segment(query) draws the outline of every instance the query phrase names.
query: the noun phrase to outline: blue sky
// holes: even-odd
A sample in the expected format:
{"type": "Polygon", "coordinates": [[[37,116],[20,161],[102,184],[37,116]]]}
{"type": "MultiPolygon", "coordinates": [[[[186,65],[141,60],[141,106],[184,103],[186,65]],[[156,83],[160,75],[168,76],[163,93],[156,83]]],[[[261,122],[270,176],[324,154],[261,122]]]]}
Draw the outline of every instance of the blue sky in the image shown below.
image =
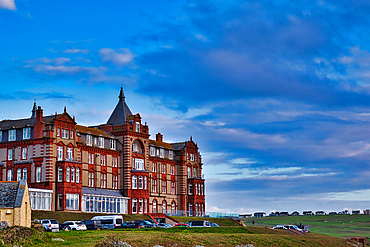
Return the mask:
{"type": "Polygon", "coordinates": [[[0,112],[2,119],[29,118],[34,98],[47,115],[63,111],[64,105],[79,124],[90,125],[105,123],[116,104],[120,85],[124,86],[127,102],[133,113],[139,113],[148,124],[152,135],[160,131],[167,142],[188,140],[191,135],[198,144],[203,157],[207,196],[207,210],[242,213],[305,210],[340,211],[346,209],[370,209],[370,106],[370,41],[370,3],[366,1],[260,1],[108,1],[64,1],[58,4],[52,1],[0,0],[0,112]]]}

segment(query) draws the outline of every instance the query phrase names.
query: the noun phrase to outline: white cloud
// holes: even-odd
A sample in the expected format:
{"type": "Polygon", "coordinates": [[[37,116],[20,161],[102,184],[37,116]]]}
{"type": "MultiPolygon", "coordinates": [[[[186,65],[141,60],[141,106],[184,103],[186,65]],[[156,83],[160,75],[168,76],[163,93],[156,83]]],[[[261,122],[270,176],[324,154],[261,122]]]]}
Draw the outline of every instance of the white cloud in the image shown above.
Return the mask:
{"type": "Polygon", "coordinates": [[[70,62],[71,60],[70,58],[62,57],[52,59],[45,57],[41,57],[43,58],[39,58],[26,61],[27,63],[32,64],[44,63],[45,64],[51,64],[49,63],[61,65],[65,63],[70,62]]]}
{"type": "Polygon", "coordinates": [[[90,51],[87,49],[82,49],[70,48],[72,49],[67,49],[62,52],[65,53],[72,54],[81,53],[86,54],[90,51]]]}
{"type": "Polygon", "coordinates": [[[222,122],[207,121],[200,124],[203,124],[201,125],[213,127],[223,126],[226,124],[222,122]]]}
{"type": "Polygon", "coordinates": [[[332,200],[349,201],[370,201],[370,189],[365,189],[367,190],[358,190],[354,191],[344,192],[336,193],[338,192],[333,193],[329,193],[324,195],[324,198],[332,200]]]}
{"type": "Polygon", "coordinates": [[[12,10],[14,11],[17,10],[15,5],[15,1],[13,0],[0,0],[0,8],[12,10]]]}
{"type": "Polygon", "coordinates": [[[137,56],[133,53],[132,53],[130,49],[126,49],[122,48],[117,50],[115,50],[108,48],[103,48],[99,50],[99,54],[101,57],[103,62],[111,62],[118,65],[124,65],[129,63],[137,56]]]}
{"type": "Polygon", "coordinates": [[[195,36],[195,40],[196,39],[206,43],[207,42],[209,42],[208,38],[205,36],[201,34],[195,34],[194,38],[195,36]]]}
{"type": "MultiPolygon", "coordinates": [[[[48,65],[37,65],[32,68],[38,73],[49,74],[53,75],[58,74],[74,74],[85,73],[90,74],[97,75],[104,72],[108,70],[106,67],[93,67],[73,66],[68,66],[60,65],[56,66],[48,65]]],[[[24,67],[33,67],[29,65],[28,65],[24,67]]]]}

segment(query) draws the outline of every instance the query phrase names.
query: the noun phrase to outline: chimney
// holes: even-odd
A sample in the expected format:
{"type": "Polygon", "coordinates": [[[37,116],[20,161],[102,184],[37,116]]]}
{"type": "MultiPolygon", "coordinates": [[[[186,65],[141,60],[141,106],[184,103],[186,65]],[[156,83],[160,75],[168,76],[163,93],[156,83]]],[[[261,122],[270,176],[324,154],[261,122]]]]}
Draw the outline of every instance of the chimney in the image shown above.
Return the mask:
{"type": "Polygon", "coordinates": [[[163,135],[161,133],[157,133],[156,136],[156,141],[163,142],[163,135]]]}
{"type": "Polygon", "coordinates": [[[44,125],[43,118],[43,111],[40,106],[39,105],[36,111],[36,121],[34,125],[34,139],[42,138],[43,136],[44,125]]]}

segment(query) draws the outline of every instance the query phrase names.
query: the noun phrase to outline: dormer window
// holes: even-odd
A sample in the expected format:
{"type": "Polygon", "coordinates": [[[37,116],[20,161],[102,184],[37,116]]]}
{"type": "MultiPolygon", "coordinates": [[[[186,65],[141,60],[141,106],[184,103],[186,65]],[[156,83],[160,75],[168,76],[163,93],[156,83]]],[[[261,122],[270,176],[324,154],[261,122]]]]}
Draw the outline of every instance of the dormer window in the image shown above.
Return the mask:
{"type": "Polygon", "coordinates": [[[100,148],[104,148],[104,137],[99,137],[99,146],[100,148]]]}
{"type": "Polygon", "coordinates": [[[150,149],[150,156],[155,156],[155,147],[151,146],[150,149]]]}
{"type": "Polygon", "coordinates": [[[90,146],[92,145],[92,137],[89,133],[87,136],[86,134],[86,144],[90,146]]]}
{"type": "Polygon", "coordinates": [[[25,127],[27,128],[23,128],[23,140],[30,139],[31,128],[29,127],[25,127]]]}
{"type": "Polygon", "coordinates": [[[141,123],[137,122],[135,124],[135,130],[136,132],[140,132],[140,124],[141,123]]]}
{"type": "Polygon", "coordinates": [[[164,158],[164,150],[162,147],[160,150],[160,158],[164,158]]]}
{"type": "Polygon", "coordinates": [[[173,150],[169,150],[169,159],[171,159],[172,161],[173,157],[173,150]]]}
{"type": "Polygon", "coordinates": [[[12,129],[8,131],[9,136],[8,139],[10,141],[15,141],[16,139],[16,129],[12,129]]]}
{"type": "Polygon", "coordinates": [[[116,140],[112,139],[110,141],[110,148],[115,150],[116,148],[116,140]]]}

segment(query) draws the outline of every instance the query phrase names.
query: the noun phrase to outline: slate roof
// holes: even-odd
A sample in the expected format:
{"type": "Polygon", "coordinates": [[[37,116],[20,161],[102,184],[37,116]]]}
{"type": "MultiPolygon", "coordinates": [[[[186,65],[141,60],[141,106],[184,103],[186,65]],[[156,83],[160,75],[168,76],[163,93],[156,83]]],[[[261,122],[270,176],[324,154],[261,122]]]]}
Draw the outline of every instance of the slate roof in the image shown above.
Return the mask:
{"type": "Polygon", "coordinates": [[[111,138],[114,137],[110,135],[102,130],[90,127],[80,126],[82,125],[76,125],[76,128],[78,132],[86,134],[90,133],[91,135],[98,136],[102,136],[107,138],[111,138]]]}
{"type": "Polygon", "coordinates": [[[116,107],[110,117],[108,121],[107,120],[107,125],[114,125],[112,126],[120,125],[124,125],[126,119],[126,115],[132,115],[132,113],[125,101],[125,98],[122,86],[120,92],[118,99],[119,97],[119,101],[116,107]]]}
{"type": "Polygon", "coordinates": [[[152,145],[156,146],[157,147],[161,147],[165,149],[167,149],[174,150],[174,149],[171,145],[171,144],[163,142],[161,142],[153,140],[149,140],[149,144],[152,145]]]}
{"type": "MultiPolygon", "coordinates": [[[[23,128],[27,126],[34,126],[36,119],[34,118],[25,118],[27,119],[8,120],[4,120],[0,122],[0,130],[7,130],[13,128],[23,128]]],[[[51,123],[55,118],[55,115],[51,115],[49,116],[42,117],[45,124],[51,123]]],[[[61,114],[57,115],[58,116],[61,114]]]]}
{"type": "Polygon", "coordinates": [[[14,182],[10,181],[6,182],[0,182],[0,208],[8,208],[21,207],[26,185],[26,180],[21,180],[23,181],[18,181],[14,182]]]}
{"type": "Polygon", "coordinates": [[[172,147],[176,150],[179,150],[185,148],[185,142],[180,142],[178,143],[171,143],[172,147]]]}

